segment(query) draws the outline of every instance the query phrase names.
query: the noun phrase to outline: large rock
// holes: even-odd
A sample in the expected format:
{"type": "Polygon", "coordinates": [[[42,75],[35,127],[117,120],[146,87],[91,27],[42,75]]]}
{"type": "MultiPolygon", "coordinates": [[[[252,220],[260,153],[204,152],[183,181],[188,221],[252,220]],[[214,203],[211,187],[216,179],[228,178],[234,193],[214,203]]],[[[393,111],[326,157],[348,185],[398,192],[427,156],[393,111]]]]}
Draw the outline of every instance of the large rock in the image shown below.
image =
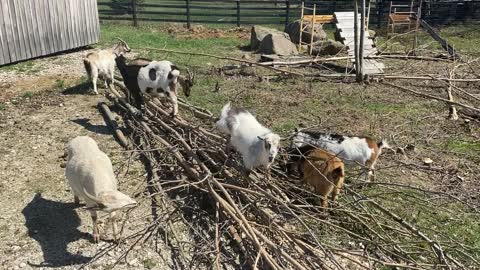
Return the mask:
{"type": "Polygon", "coordinates": [[[312,44],[312,55],[335,55],[339,53],[344,50],[345,50],[345,46],[341,43],[330,39],[322,41],[320,41],[316,42],[312,44]]]}
{"type": "MultiPolygon", "coordinates": [[[[285,32],[289,34],[291,41],[297,44],[299,43],[300,25],[300,19],[289,24],[285,27],[285,32]]],[[[326,39],[327,35],[320,24],[316,24],[314,25],[313,34],[313,42],[315,42],[326,39]]],[[[307,24],[307,26],[303,32],[302,33],[302,41],[306,43],[310,43],[311,36],[312,30],[311,24],[307,24]]]]}
{"type": "Polygon", "coordinates": [[[260,26],[259,26],[253,26],[251,30],[251,37],[250,46],[251,50],[255,51],[258,50],[262,41],[267,35],[272,34],[280,34],[284,33],[280,31],[279,30],[260,26]]]}
{"type": "Polygon", "coordinates": [[[259,48],[258,52],[266,54],[274,54],[286,56],[294,54],[299,54],[295,44],[291,42],[287,34],[285,33],[275,33],[273,34],[269,34],[263,38],[259,48]]]}

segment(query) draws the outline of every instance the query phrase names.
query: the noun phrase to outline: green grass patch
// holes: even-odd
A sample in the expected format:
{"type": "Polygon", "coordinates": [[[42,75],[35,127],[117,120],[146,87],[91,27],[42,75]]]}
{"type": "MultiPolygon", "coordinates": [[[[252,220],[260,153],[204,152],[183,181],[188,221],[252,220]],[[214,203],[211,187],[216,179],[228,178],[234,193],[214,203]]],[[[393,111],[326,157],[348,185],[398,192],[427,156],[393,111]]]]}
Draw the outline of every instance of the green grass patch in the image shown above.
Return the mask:
{"type": "Polygon", "coordinates": [[[30,91],[25,92],[22,96],[24,98],[32,98],[34,95],[34,93],[30,91]]]}
{"type": "Polygon", "coordinates": [[[5,110],[6,106],[5,104],[1,103],[0,104],[0,111],[3,110],[5,110]]]}
{"type": "Polygon", "coordinates": [[[224,56],[232,55],[233,49],[241,45],[245,42],[233,34],[226,33],[223,37],[201,38],[175,38],[162,28],[153,25],[147,26],[141,26],[137,28],[125,25],[117,25],[109,23],[102,24],[101,39],[99,46],[103,48],[110,47],[116,42],[114,37],[119,37],[126,41],[132,49],[143,57],[158,59],[167,59],[179,65],[194,67],[205,66],[206,63],[215,63],[219,61],[217,59],[202,57],[161,52],[157,52],[152,50],[148,52],[144,51],[140,51],[137,49],[146,47],[153,48],[161,48],[170,49],[188,52],[203,53],[213,53],[217,55],[224,56]]]}
{"type": "Polygon", "coordinates": [[[155,261],[149,258],[143,260],[143,266],[147,269],[152,269],[158,264],[155,261]]]}
{"type": "Polygon", "coordinates": [[[55,83],[54,87],[58,89],[63,89],[65,86],[65,81],[61,79],[57,79],[55,82],[55,83]]]}
{"type": "Polygon", "coordinates": [[[35,65],[35,64],[34,60],[28,60],[26,61],[20,62],[16,64],[8,65],[0,68],[0,70],[5,71],[13,71],[17,72],[24,73],[31,75],[35,74],[42,70],[41,66],[35,65]]]}
{"type": "Polygon", "coordinates": [[[452,151],[467,154],[480,155],[480,141],[471,141],[467,139],[457,138],[451,138],[447,141],[446,146],[446,148],[452,151]]]}

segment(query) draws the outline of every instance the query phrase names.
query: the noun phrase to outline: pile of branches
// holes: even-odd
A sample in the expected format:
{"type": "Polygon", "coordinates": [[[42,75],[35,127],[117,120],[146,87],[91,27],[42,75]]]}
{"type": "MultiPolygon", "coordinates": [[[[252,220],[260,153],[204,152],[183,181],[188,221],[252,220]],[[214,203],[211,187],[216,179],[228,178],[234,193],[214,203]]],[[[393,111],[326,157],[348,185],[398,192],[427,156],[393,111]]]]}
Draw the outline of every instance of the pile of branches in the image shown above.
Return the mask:
{"type": "Polygon", "coordinates": [[[117,93],[113,99],[124,114],[124,121],[131,134],[132,147],[139,153],[147,171],[147,192],[151,202],[153,221],[143,230],[147,236],[160,235],[162,239],[172,250],[172,260],[177,268],[186,269],[209,267],[219,269],[369,269],[385,266],[400,269],[469,269],[480,266],[472,254],[475,249],[439,231],[427,233],[416,227],[398,214],[391,211],[381,198],[386,197],[390,199],[390,207],[397,202],[408,208],[409,203],[421,201],[426,212],[442,212],[444,202],[452,199],[435,192],[435,199],[428,197],[434,193],[407,186],[383,183],[386,188],[384,193],[376,194],[368,187],[350,183],[341,193],[339,202],[333,203],[327,211],[316,204],[320,198],[296,178],[285,175],[277,164],[272,171],[272,176],[269,181],[263,172],[257,171],[245,177],[240,156],[229,156],[224,152],[226,140],[212,128],[215,117],[206,110],[181,102],[181,115],[191,115],[191,121],[178,117],[172,119],[169,108],[156,99],[147,102],[145,112],[141,117],[134,116],[134,108],[117,93]],[[185,224],[183,231],[172,224],[177,220],[185,224]],[[182,240],[184,234],[189,234],[192,242],[182,240]]]}

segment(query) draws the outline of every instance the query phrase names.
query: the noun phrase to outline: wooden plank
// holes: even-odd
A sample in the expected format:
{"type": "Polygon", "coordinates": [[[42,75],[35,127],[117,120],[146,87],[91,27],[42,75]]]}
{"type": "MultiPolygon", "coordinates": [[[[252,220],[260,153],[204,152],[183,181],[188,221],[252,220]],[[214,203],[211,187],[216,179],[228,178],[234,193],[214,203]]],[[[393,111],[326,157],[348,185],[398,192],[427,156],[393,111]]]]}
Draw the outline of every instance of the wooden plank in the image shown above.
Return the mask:
{"type": "Polygon", "coordinates": [[[25,11],[26,9],[25,4],[26,0],[16,0],[17,2],[16,3],[18,8],[18,12],[21,25],[22,36],[21,36],[23,40],[24,46],[23,50],[25,51],[25,54],[26,58],[24,59],[29,59],[35,56],[32,52],[32,48],[31,48],[29,32],[27,19],[25,15],[25,11]]]}
{"type": "Polygon", "coordinates": [[[33,23],[35,26],[34,28],[36,32],[35,36],[35,40],[36,44],[35,45],[37,49],[37,53],[39,51],[41,56],[46,55],[45,44],[43,37],[44,39],[43,25],[42,21],[41,14],[39,11],[39,5],[41,5],[40,1],[32,1],[31,3],[32,13],[32,17],[33,23]]]}
{"type": "Polygon", "coordinates": [[[68,25],[69,29],[68,31],[70,35],[70,42],[68,46],[68,48],[72,48],[77,47],[78,42],[77,39],[75,25],[75,21],[74,8],[73,4],[71,0],[64,0],[70,3],[67,4],[67,6],[68,20],[68,25]]]}
{"type": "Polygon", "coordinates": [[[9,0],[9,13],[11,24],[11,37],[9,40],[14,43],[13,49],[15,50],[16,57],[15,61],[19,61],[25,58],[22,54],[21,49],[22,46],[19,39],[18,35],[19,31],[17,23],[15,19],[16,16],[15,11],[14,4],[15,6],[14,0],[9,0]]]}
{"type": "Polygon", "coordinates": [[[422,20],[420,20],[420,23],[422,27],[424,27],[427,31],[436,41],[440,43],[443,48],[452,56],[457,59],[461,58],[460,57],[460,55],[456,53],[456,52],[452,46],[448,44],[449,43],[438,34],[435,31],[426,21],[422,20]]]}
{"type": "Polygon", "coordinates": [[[90,44],[94,43],[94,25],[92,16],[93,12],[91,12],[91,5],[92,1],[90,0],[86,0],[85,9],[85,18],[87,25],[88,40],[88,44],[90,44]]]}
{"type": "Polygon", "coordinates": [[[69,41],[69,37],[68,39],[69,34],[68,27],[67,29],[68,14],[66,11],[68,7],[67,2],[64,0],[57,0],[56,4],[60,6],[63,12],[60,12],[58,20],[59,20],[59,26],[60,30],[58,34],[59,34],[60,38],[60,44],[61,50],[65,50],[68,49],[69,41]]]}
{"type": "Polygon", "coordinates": [[[83,32],[81,28],[82,28],[80,24],[80,4],[85,4],[79,1],[73,1],[74,9],[74,18],[73,16],[74,21],[76,38],[77,38],[77,43],[76,47],[80,47],[84,45],[83,40],[82,32],[83,32]]]}
{"type": "Polygon", "coordinates": [[[84,1],[80,8],[81,10],[81,19],[80,23],[82,27],[84,43],[83,45],[87,45],[90,44],[90,28],[89,21],[86,16],[86,7],[88,3],[88,1],[84,1]]]}
{"type": "Polygon", "coordinates": [[[0,14],[2,17],[3,21],[4,22],[0,24],[0,47],[1,51],[0,60],[0,65],[6,64],[11,62],[10,53],[9,42],[7,42],[7,32],[5,28],[6,26],[8,17],[7,17],[3,15],[7,12],[7,7],[6,0],[0,0],[0,14]],[[4,12],[5,9],[5,13],[4,12]]]}
{"type": "Polygon", "coordinates": [[[59,5],[57,5],[57,0],[51,0],[50,5],[51,7],[52,17],[53,34],[54,38],[55,50],[54,52],[58,52],[62,50],[61,45],[61,40],[59,32],[60,32],[59,27],[59,13],[64,11],[61,11],[59,5]]]}
{"type": "Polygon", "coordinates": [[[100,33],[99,19],[98,12],[98,6],[96,2],[96,0],[91,0],[92,6],[91,4],[92,13],[94,13],[90,16],[93,18],[94,26],[94,43],[96,43],[99,41],[100,33]]]}
{"type": "MultiPolygon", "coordinates": [[[[76,31],[75,16],[75,12],[74,10],[75,8],[73,3],[70,3],[68,12],[69,12],[70,16],[69,14],[70,19],[69,21],[72,35],[72,39],[71,42],[70,47],[77,47],[78,45],[78,39],[76,31]]],[[[71,0],[66,0],[69,1],[71,0]]]]}
{"type": "Polygon", "coordinates": [[[39,7],[39,12],[41,13],[42,19],[43,38],[46,54],[49,54],[54,52],[53,37],[52,30],[52,26],[50,22],[50,18],[49,5],[49,0],[41,0],[38,2],[42,4],[39,7]]]}
{"type": "Polygon", "coordinates": [[[30,23],[30,34],[31,32],[32,49],[35,53],[35,56],[40,56],[44,55],[41,48],[40,36],[37,19],[35,12],[35,5],[36,1],[28,1],[27,12],[27,16],[28,20],[30,23]]]}
{"type": "Polygon", "coordinates": [[[54,19],[53,17],[55,16],[53,2],[52,0],[45,0],[46,4],[46,7],[44,7],[44,11],[46,16],[45,19],[46,26],[49,39],[49,45],[48,50],[49,48],[49,54],[56,52],[58,49],[56,43],[55,27],[54,23],[54,19]]]}
{"type": "Polygon", "coordinates": [[[34,21],[32,17],[32,1],[28,0],[29,1],[23,1],[23,12],[24,18],[26,22],[26,29],[32,57],[37,57],[41,55],[41,52],[38,50],[37,52],[36,41],[36,33],[37,31],[35,30],[34,21]]]}
{"type": "Polygon", "coordinates": [[[16,45],[17,61],[23,60],[27,58],[25,48],[26,46],[24,42],[22,31],[21,18],[20,20],[18,0],[11,0],[10,2],[11,12],[11,16],[12,22],[14,25],[13,30],[14,28],[14,38],[16,42],[16,45]]]}

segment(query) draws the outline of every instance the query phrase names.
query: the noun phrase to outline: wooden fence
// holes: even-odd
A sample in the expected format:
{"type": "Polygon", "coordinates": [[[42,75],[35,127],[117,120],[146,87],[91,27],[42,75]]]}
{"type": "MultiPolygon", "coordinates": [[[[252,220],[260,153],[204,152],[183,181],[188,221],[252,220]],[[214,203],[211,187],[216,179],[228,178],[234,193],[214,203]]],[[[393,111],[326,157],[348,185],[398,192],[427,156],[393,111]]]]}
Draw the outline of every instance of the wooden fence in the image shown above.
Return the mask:
{"type": "MultiPolygon", "coordinates": [[[[300,17],[301,0],[99,0],[99,6],[100,20],[133,20],[135,25],[140,21],[165,22],[196,23],[231,24],[237,25],[266,24],[285,24],[300,17]]],[[[480,0],[445,1],[428,1],[423,1],[424,19],[432,24],[441,24],[456,21],[480,21],[480,0]]],[[[317,5],[318,14],[332,14],[336,11],[353,11],[353,1],[314,0],[304,0],[305,6],[317,5]]],[[[381,27],[385,24],[389,9],[390,1],[377,0],[371,2],[370,23],[381,27]]],[[[411,0],[396,0],[395,3],[404,2],[409,4],[411,0]]]]}
{"type": "Polygon", "coordinates": [[[100,32],[97,5],[97,0],[0,0],[0,65],[51,54],[96,43],[99,39],[100,32]]]}

